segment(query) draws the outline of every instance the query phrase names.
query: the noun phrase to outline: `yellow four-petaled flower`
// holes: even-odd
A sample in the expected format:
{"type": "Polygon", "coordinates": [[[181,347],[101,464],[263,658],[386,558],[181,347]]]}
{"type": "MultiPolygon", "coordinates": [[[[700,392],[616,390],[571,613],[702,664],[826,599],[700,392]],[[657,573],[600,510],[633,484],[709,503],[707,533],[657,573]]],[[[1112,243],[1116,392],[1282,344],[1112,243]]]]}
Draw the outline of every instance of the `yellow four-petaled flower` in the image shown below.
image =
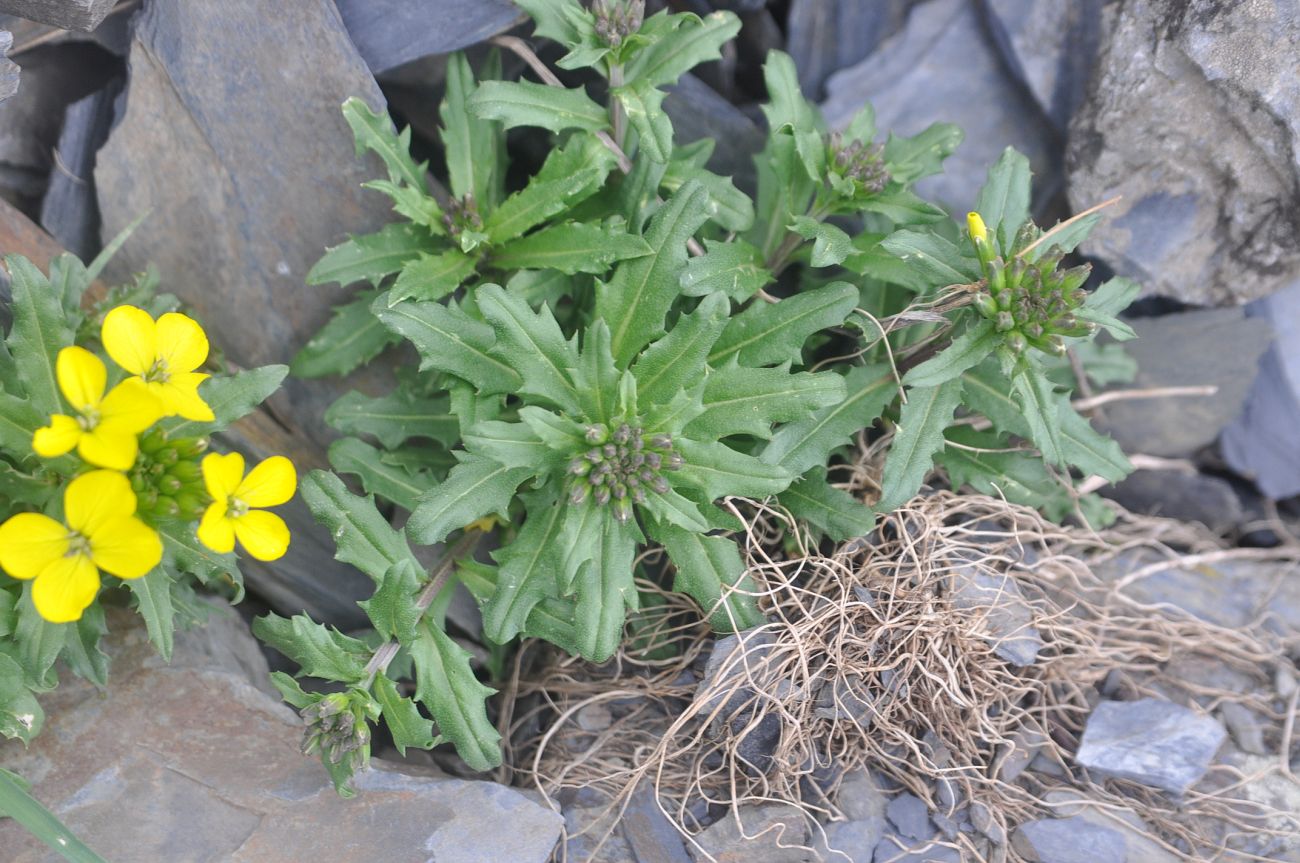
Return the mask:
{"type": "Polygon", "coordinates": [[[212,550],[223,553],[232,551],[237,539],[247,552],[256,559],[268,561],[280,558],[287,549],[291,536],[285,523],[278,515],[258,509],[286,503],[293,495],[296,485],[296,472],[291,462],[283,456],[273,456],[261,462],[245,476],[243,455],[232,453],[227,455],[210,454],[202,461],[202,472],[206,488],[213,501],[205,512],[197,532],[198,538],[212,550]]]}
{"type": "Polygon", "coordinates": [[[56,375],[59,387],[67,401],[76,412],[76,416],[58,414],[52,415],[50,425],[37,430],[32,441],[33,450],[42,457],[57,457],[76,449],[83,460],[95,466],[117,470],[127,470],[134,464],[138,451],[137,436],[163,415],[163,407],[146,385],[135,379],[124,380],[105,395],[107,371],[103,361],[83,348],[74,346],[61,349],[56,361],[56,375]]]}
{"type": "Polygon", "coordinates": [[[78,477],[67,486],[64,497],[64,523],[39,513],[21,513],[0,524],[0,567],[14,578],[33,581],[32,599],[39,615],[56,624],[77,620],[96,597],[100,586],[99,569],[125,579],[141,578],[160,562],[164,548],[157,534],[135,516],[136,498],[125,475],[110,470],[96,470],[78,477]]]}
{"type": "Polygon", "coordinates": [[[149,313],[135,306],[123,305],[112,309],[105,318],[101,332],[104,348],[115,362],[141,382],[160,400],[167,416],[179,415],[190,420],[210,423],[214,418],[212,410],[198,394],[198,386],[210,376],[196,371],[206,360],[209,352],[208,339],[199,324],[187,316],[177,313],[165,313],[155,321],[149,313]]]}

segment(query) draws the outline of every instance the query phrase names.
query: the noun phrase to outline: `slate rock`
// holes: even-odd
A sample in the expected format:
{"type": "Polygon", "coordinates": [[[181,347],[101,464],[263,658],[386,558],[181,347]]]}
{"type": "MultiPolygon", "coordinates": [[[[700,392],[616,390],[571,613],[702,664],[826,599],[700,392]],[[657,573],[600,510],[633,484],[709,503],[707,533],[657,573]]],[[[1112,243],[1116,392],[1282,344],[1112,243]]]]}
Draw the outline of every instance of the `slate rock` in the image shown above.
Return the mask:
{"type": "Polygon", "coordinates": [[[1104,701],[1096,707],[1086,723],[1083,738],[1075,759],[1078,764],[1100,774],[1131,780],[1181,795],[1203,776],[1226,734],[1222,725],[1213,719],[1176,704],[1149,698],[1130,702],[1104,701]]]}
{"type": "Polygon", "coordinates": [[[801,88],[808,98],[818,101],[824,97],[824,84],[831,74],[863,61],[886,39],[902,27],[917,0],[877,0],[869,3],[853,2],[847,3],[834,0],[792,0],[787,17],[788,42],[787,49],[795,63],[801,88]]]}
{"type": "Polygon", "coordinates": [[[1129,321],[1139,338],[1124,343],[1125,350],[1137,361],[1138,373],[1132,387],[1214,386],[1214,395],[1150,398],[1115,402],[1105,405],[1099,426],[1115,438],[1126,452],[1176,458],[1187,457],[1213,442],[1241,411],[1260,359],[1271,337],[1268,325],[1261,319],[1247,317],[1240,308],[1197,310],[1129,321]]]}
{"type": "Polygon", "coordinates": [[[1101,489],[1100,494],[1119,503],[1131,512],[1151,514],[1187,522],[1199,522],[1217,533],[1224,533],[1240,525],[1246,519],[1241,500],[1233,486],[1224,479],[1195,471],[1159,470],[1138,469],[1118,484],[1101,489]]]}
{"type": "MultiPolygon", "coordinates": [[[[422,861],[433,858],[442,863],[544,863],[559,835],[561,818],[516,790],[492,783],[411,774],[383,761],[356,777],[357,798],[340,799],[318,760],[300,755],[301,722],[286,706],[227,670],[231,657],[257,651],[252,636],[242,632],[243,646],[223,646],[227,659],[201,660],[208,647],[185,648],[186,635],[178,636],[177,658],[188,656],[193,665],[169,667],[139,658],[142,624],[124,639],[121,619],[115,619],[106,650],[113,660],[112,683],[105,693],[67,675],[61,687],[41,699],[47,711],[46,729],[26,751],[13,741],[0,747],[0,762],[32,781],[34,794],[101,856],[119,863],[222,860],[237,863],[296,863],[325,856],[332,861],[422,861]]],[[[0,841],[7,863],[34,863],[62,859],[13,823],[0,820],[0,841]]]]}
{"type": "Polygon", "coordinates": [[[452,52],[468,47],[507,30],[526,20],[524,12],[508,0],[425,0],[413,3],[408,0],[336,0],[339,12],[355,45],[372,72],[377,75],[421,57],[452,52]]]}
{"type": "Polygon", "coordinates": [[[764,134],[748,116],[694,75],[689,73],[683,75],[676,84],[668,88],[668,94],[663,103],[663,109],[671,119],[677,140],[687,144],[707,137],[716,143],[707,165],[710,170],[721,175],[732,177],[738,188],[752,195],[756,187],[756,176],[753,158],[764,146],[764,134]]]}
{"type": "MultiPolygon", "coordinates": [[[[347,295],[341,288],[304,286],[304,276],[326,247],[343,241],[348,233],[372,232],[392,217],[385,197],[359,187],[382,172],[377,160],[359,160],[339,106],[352,95],[382,109],[384,99],[329,0],[227,4],[182,0],[145,5],[137,16],[124,111],[97,159],[95,174],[105,237],[113,236],[143,213],[150,213],[121,249],[106,275],[112,280],[156,264],[164,286],[191,307],[229,359],[242,367],[288,362],[347,295]]],[[[374,588],[363,575],[332,561],[332,540],[297,502],[284,511],[295,537],[289,556],[272,567],[248,566],[249,581],[280,611],[302,610],[346,628],[365,621],[354,603],[374,588]]],[[[297,452],[286,452],[302,471],[324,465],[329,431],[319,418],[344,387],[383,392],[375,369],[344,382],[288,380],[268,406],[297,443],[297,452]]]]}
{"type": "Polygon", "coordinates": [[[106,140],[115,115],[114,102],[121,89],[119,81],[112,84],[70,105],[66,112],[57,147],[56,169],[50,173],[49,182],[41,207],[40,224],[70,252],[85,261],[93,259],[101,249],[99,208],[95,192],[93,170],[96,153],[106,140]]]}
{"type": "Polygon", "coordinates": [[[825,835],[816,837],[815,847],[826,863],[872,863],[875,849],[885,834],[887,826],[883,818],[830,823],[824,827],[825,835]]]}
{"type": "Polygon", "coordinates": [[[890,800],[886,809],[887,818],[902,837],[909,839],[918,840],[932,834],[933,829],[930,823],[928,807],[921,799],[912,794],[904,792],[890,800]]]}
{"type": "Polygon", "coordinates": [[[1009,144],[1029,157],[1040,197],[1050,194],[1057,183],[1050,143],[1055,133],[1036,103],[1009,78],[999,52],[987,41],[976,4],[961,0],[933,0],[915,7],[903,27],[866,60],[831,77],[827,84],[828,97],[822,107],[831,128],[843,128],[868,100],[875,108],[876,126],[881,136],[890,131],[903,136],[915,135],[935,122],[954,122],[965,131],[965,142],[945,161],[943,173],[919,182],[918,191],[961,213],[971,208],[990,168],[1009,144]]]}
{"type": "Polygon", "coordinates": [[[1224,723],[1237,747],[1247,754],[1262,755],[1267,753],[1263,735],[1263,726],[1258,716],[1254,711],[1240,703],[1233,701],[1225,701],[1218,708],[1224,723]]]}
{"type": "Polygon", "coordinates": [[[964,863],[962,854],[954,848],[940,843],[944,841],[942,836],[935,836],[924,841],[914,841],[895,835],[884,837],[876,846],[873,858],[874,863],[964,863]]]}
{"type": "Polygon", "coordinates": [[[1118,195],[1123,196],[1080,249],[1144,284],[1145,291],[1195,304],[1236,305],[1266,295],[1300,275],[1300,145],[1300,79],[1294,61],[1300,53],[1300,5],[1294,0],[1271,3],[1223,3],[1216,0],[1126,0],[1102,49],[1088,100],[1071,123],[1067,161],[1070,201],[1079,210],[1118,195]]]}
{"type": "Polygon", "coordinates": [[[18,90],[20,75],[20,70],[18,66],[7,58],[7,53],[12,46],[14,36],[8,31],[0,31],[0,102],[12,96],[18,90]]]}
{"type": "Polygon", "coordinates": [[[1059,790],[1046,791],[1043,797],[1043,802],[1054,809],[1057,815],[1067,818],[1078,817],[1092,824],[1119,832],[1124,838],[1127,859],[1127,863],[1183,863],[1184,857],[1168,851],[1155,839],[1149,826],[1131,809],[1116,805],[1109,800],[1103,808],[1081,801],[1078,790],[1059,790]]]}
{"type": "Polygon", "coordinates": [[[1273,329],[1274,337],[1263,357],[1242,411],[1224,431],[1222,442],[1223,455],[1233,469],[1252,479],[1265,495],[1278,499],[1300,494],[1300,447],[1296,446],[1296,429],[1300,427],[1300,285],[1299,281],[1247,307],[1247,314],[1264,321],[1273,329]]]}
{"type": "Polygon", "coordinates": [[[1126,863],[1127,852],[1123,835],[1117,831],[1091,823],[1077,816],[1072,818],[1036,820],[1020,825],[1013,834],[1012,841],[1014,847],[1029,860],[1041,863],[1126,863]]]}
{"type": "Polygon", "coordinates": [[[0,13],[6,13],[66,29],[88,31],[94,30],[113,9],[117,0],[0,0],[0,13]]]}
{"type": "Polygon", "coordinates": [[[1032,664],[1043,646],[1039,632],[1033,625],[1033,610],[1025,600],[1012,574],[1008,572],[992,573],[967,566],[957,566],[950,575],[951,600],[954,608],[978,614],[985,641],[994,647],[995,654],[1009,664],[1020,667],[1032,664]]]}
{"type": "Polygon", "coordinates": [[[570,860],[597,861],[601,863],[638,863],[630,847],[618,828],[618,806],[611,807],[607,801],[602,800],[589,806],[567,805],[563,807],[565,857],[570,860]]]}
{"type": "Polygon", "coordinates": [[[637,861],[654,861],[658,863],[692,863],[680,832],[669,820],[656,800],[652,788],[644,784],[635,791],[622,815],[620,828],[637,861]]]}
{"type": "Polygon", "coordinates": [[[884,817],[889,800],[884,793],[878,780],[866,768],[860,768],[845,775],[839,787],[836,803],[842,812],[851,820],[870,820],[884,817]]]}
{"type": "Polygon", "coordinates": [[[736,811],[730,811],[694,838],[699,847],[692,846],[692,854],[698,863],[709,860],[713,863],[811,863],[813,852],[792,846],[808,846],[809,830],[805,816],[795,808],[778,804],[763,804],[756,806],[742,806],[736,811]],[[736,815],[738,810],[739,824],[736,815]]]}
{"type": "Polygon", "coordinates": [[[756,691],[779,695],[791,686],[790,682],[782,678],[770,664],[776,637],[769,631],[751,631],[726,636],[715,641],[696,698],[703,700],[699,709],[701,716],[716,715],[712,723],[713,733],[734,735],[739,757],[759,773],[766,772],[781,736],[781,721],[778,714],[770,712],[754,723],[756,691]]]}
{"type": "Polygon", "coordinates": [[[1103,8],[1112,0],[1079,0],[1069,3],[1044,3],[1031,0],[984,0],[983,5],[991,34],[1008,67],[1030,92],[1058,130],[1064,131],[1074,113],[1086,96],[1093,65],[1103,36],[1103,8]]]}

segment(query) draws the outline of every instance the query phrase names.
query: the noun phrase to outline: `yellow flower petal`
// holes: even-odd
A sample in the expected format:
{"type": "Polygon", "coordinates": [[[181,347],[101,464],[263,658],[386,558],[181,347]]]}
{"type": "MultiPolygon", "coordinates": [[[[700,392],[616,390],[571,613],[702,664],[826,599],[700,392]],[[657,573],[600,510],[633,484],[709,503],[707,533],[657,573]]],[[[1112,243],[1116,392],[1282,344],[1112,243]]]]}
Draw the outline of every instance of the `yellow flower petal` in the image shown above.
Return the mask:
{"type": "Polygon", "coordinates": [[[32,443],[33,452],[42,457],[53,458],[66,454],[76,447],[83,433],[81,427],[74,418],[64,415],[53,415],[50,425],[39,429],[35,432],[32,443]]]}
{"type": "Polygon", "coordinates": [[[60,558],[49,565],[37,576],[32,589],[32,598],[37,611],[46,620],[55,623],[63,623],[78,620],[84,611],[94,600],[100,585],[99,575],[93,563],[83,553],[60,558]]]}
{"type": "Polygon", "coordinates": [[[156,323],[156,339],[157,355],[166,362],[168,370],[172,375],[194,371],[206,361],[209,351],[209,344],[206,335],[197,322],[185,315],[177,313],[169,313],[161,316],[156,323]]]}
{"type": "Polygon", "coordinates": [[[56,359],[56,375],[60,389],[67,400],[77,411],[86,411],[96,408],[104,396],[107,372],[103,363],[97,356],[81,347],[73,346],[61,349],[56,359]]]}
{"type": "Polygon", "coordinates": [[[104,526],[120,518],[132,516],[135,512],[137,503],[136,497],[126,476],[114,470],[95,470],[82,475],[71,481],[64,494],[64,509],[66,522],[70,528],[85,537],[94,537],[103,530],[104,526]]]}
{"type": "Polygon", "coordinates": [[[91,559],[98,568],[124,579],[133,579],[143,576],[159,564],[162,558],[163,546],[158,534],[135,516],[126,516],[113,519],[105,523],[90,536],[91,559]]]}
{"type": "Polygon", "coordinates": [[[143,375],[149,372],[157,358],[156,333],[155,322],[147,312],[134,306],[125,305],[114,308],[106,315],[101,332],[101,339],[108,354],[119,366],[134,375],[143,375]]]}
{"type": "Polygon", "coordinates": [[[278,515],[262,510],[253,510],[233,520],[234,533],[243,547],[252,557],[262,561],[271,561],[282,557],[287,550],[290,540],[290,533],[284,521],[278,515]]]}
{"type": "Polygon", "coordinates": [[[0,524],[0,567],[12,577],[23,580],[34,578],[48,565],[67,554],[69,530],[66,526],[44,515],[35,513],[21,513],[0,524]]]}
{"type": "Polygon", "coordinates": [[[296,488],[296,471],[291,461],[283,456],[274,456],[266,459],[252,469],[231,495],[251,507],[268,507],[280,505],[292,498],[296,488]]]}
{"type": "Polygon", "coordinates": [[[105,396],[100,406],[100,426],[109,426],[115,431],[136,434],[142,432],[163,416],[163,407],[157,397],[150,392],[148,386],[134,378],[129,378],[116,386],[105,396]]]}
{"type": "Polygon", "coordinates": [[[201,422],[210,422],[216,419],[210,407],[198,394],[198,385],[208,378],[208,374],[193,372],[178,374],[173,374],[167,383],[149,383],[150,391],[160,399],[167,416],[179,415],[186,419],[201,422]]]}
{"type": "Polygon", "coordinates": [[[968,231],[972,239],[981,240],[987,240],[987,228],[985,223],[979,213],[974,211],[967,212],[967,219],[968,231]]]}
{"type": "Polygon", "coordinates": [[[219,553],[228,553],[233,551],[235,543],[235,535],[233,522],[226,515],[226,504],[224,500],[210,504],[203,516],[197,531],[197,537],[208,548],[219,553]]]}
{"type": "Polygon", "coordinates": [[[127,471],[134,465],[138,452],[138,440],[136,434],[124,432],[102,424],[90,432],[83,433],[78,442],[78,453],[85,462],[100,468],[104,468],[114,471],[127,471]]]}
{"type": "Polygon", "coordinates": [[[235,452],[225,455],[214,453],[205,456],[201,464],[205,485],[209,494],[214,500],[223,504],[223,511],[225,502],[239,486],[243,478],[244,468],[244,457],[239,453],[235,452]]]}

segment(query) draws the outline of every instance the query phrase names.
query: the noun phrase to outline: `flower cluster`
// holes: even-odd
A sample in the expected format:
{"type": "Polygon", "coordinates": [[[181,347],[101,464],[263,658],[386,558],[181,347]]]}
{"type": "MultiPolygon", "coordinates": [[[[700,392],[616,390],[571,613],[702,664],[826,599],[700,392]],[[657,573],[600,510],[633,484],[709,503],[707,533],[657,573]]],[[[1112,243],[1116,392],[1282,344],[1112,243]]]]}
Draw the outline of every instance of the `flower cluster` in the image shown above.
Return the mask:
{"type": "Polygon", "coordinates": [[[1030,346],[1059,356],[1065,349],[1065,338],[1084,336],[1095,331],[1095,324],[1076,318],[1075,313],[1088,296],[1082,288],[1092,269],[1086,264],[1057,272],[1064,253],[1054,248],[1032,261],[1026,253],[1040,237],[1038,229],[1029,221],[1017,232],[1010,248],[1001,255],[995,250],[984,221],[978,213],[970,212],[967,218],[970,237],[980,263],[987,291],[976,296],[975,307],[982,316],[995,323],[997,331],[1006,334],[1004,343],[1018,354],[1030,346]]]}
{"type": "Polygon", "coordinates": [[[645,13],[645,0],[595,0],[591,8],[595,18],[594,28],[597,35],[611,48],[618,48],[627,37],[640,29],[645,13]]]}
{"type": "MultiPolygon", "coordinates": [[[[883,145],[855,140],[845,141],[843,133],[833,132],[827,137],[827,154],[830,171],[841,180],[852,184],[847,191],[847,196],[874,195],[883,191],[892,178],[885,163],[883,145]]],[[[831,178],[832,185],[836,183],[836,177],[831,178]]]]}
{"type": "Polygon", "coordinates": [[[570,460],[569,472],[573,477],[569,500],[575,505],[581,504],[590,493],[596,503],[602,506],[612,504],[615,517],[621,522],[630,520],[633,504],[645,503],[647,493],[663,494],[669,491],[669,483],[660,472],[680,469],[683,463],[682,455],[674,450],[672,437],[664,433],[646,438],[643,428],[622,421],[612,430],[604,425],[592,425],[587,428],[586,441],[594,446],[570,460]]]}
{"type": "Polygon", "coordinates": [[[198,538],[214,552],[232,552],[236,538],[255,559],[274,560],[286,552],[290,534],[282,518],[255,508],[284,504],[295,493],[296,477],[292,464],[282,456],[270,457],[244,476],[243,456],[206,454],[208,439],[194,436],[170,437],[163,420],[170,418],[210,424],[216,415],[198,391],[209,375],[199,371],[210,354],[207,336],[196,321],[180,313],[166,313],[156,319],[143,309],[122,304],[106,314],[99,335],[105,352],[119,368],[113,370],[94,352],[77,345],[62,347],[55,360],[55,378],[70,412],[52,414],[47,425],[34,431],[31,451],[44,459],[57,459],[75,451],[81,463],[57,472],[72,476],[63,490],[61,519],[37,512],[20,512],[0,524],[0,568],[16,579],[32,581],[32,601],[43,618],[58,623],[78,620],[98,595],[101,570],[122,579],[141,578],[162,562],[163,546],[159,531],[165,523],[199,521],[198,538]]]}

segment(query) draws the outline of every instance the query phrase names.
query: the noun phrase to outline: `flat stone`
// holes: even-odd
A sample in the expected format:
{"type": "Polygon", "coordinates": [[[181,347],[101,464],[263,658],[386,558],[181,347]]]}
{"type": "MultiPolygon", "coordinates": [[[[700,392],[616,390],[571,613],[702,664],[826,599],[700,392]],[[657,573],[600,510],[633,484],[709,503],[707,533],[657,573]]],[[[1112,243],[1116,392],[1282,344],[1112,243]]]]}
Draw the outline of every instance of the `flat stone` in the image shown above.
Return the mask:
{"type": "Polygon", "coordinates": [[[754,706],[749,704],[759,692],[777,694],[791,685],[769,665],[776,639],[773,633],[766,631],[752,631],[725,636],[715,640],[696,698],[703,701],[698,711],[704,716],[716,714],[711,724],[715,733],[735,735],[739,757],[757,772],[766,772],[781,735],[781,719],[776,713],[769,713],[757,722],[753,722],[754,706]]]}
{"type": "Polygon", "coordinates": [[[1300,280],[1247,307],[1247,314],[1267,322],[1275,335],[1262,359],[1242,411],[1224,431],[1222,439],[1223,455],[1233,469],[1253,480],[1265,495],[1277,499],[1300,494],[1300,449],[1295,444],[1295,429],[1300,427],[1300,280]]]}
{"type": "Polygon", "coordinates": [[[868,100],[873,105],[879,134],[915,135],[936,122],[954,122],[965,131],[965,142],[945,161],[943,174],[920,181],[917,191],[961,213],[971,208],[990,168],[1008,144],[1029,157],[1039,195],[1050,193],[1056,182],[1049,139],[1055,134],[1040,109],[1008,76],[1000,53],[985,38],[978,5],[960,0],[933,0],[915,7],[901,30],[882,44],[868,59],[829,78],[823,111],[831,128],[843,128],[868,100]]]}
{"type": "Polygon", "coordinates": [[[116,0],[0,0],[0,12],[12,14],[35,21],[67,29],[86,31],[94,30],[114,7],[116,0]]]}
{"type": "Polygon", "coordinates": [[[1136,470],[1121,482],[1101,489],[1100,494],[1119,503],[1129,511],[1200,523],[1217,533],[1226,532],[1240,525],[1246,519],[1241,500],[1233,486],[1224,479],[1190,470],[1186,472],[1174,470],[1136,470]]]}
{"type": "Polygon", "coordinates": [[[1013,846],[1028,859],[1040,863],[1126,863],[1127,851],[1123,835],[1117,831],[1094,824],[1080,817],[1060,819],[1042,819],[1021,824],[1012,836],[1013,846]]]}
{"type": "Polygon", "coordinates": [[[1214,395],[1153,398],[1115,402],[1106,406],[1100,427],[1115,438],[1125,451],[1174,458],[1187,457],[1218,439],[1219,433],[1239,415],[1258,367],[1258,362],[1272,335],[1265,321],[1246,317],[1239,308],[1192,311],[1129,321],[1139,336],[1123,345],[1136,361],[1139,370],[1132,387],[1213,386],[1214,395]]]}
{"type": "Polygon", "coordinates": [[[884,837],[874,850],[873,863],[963,863],[963,858],[960,852],[954,848],[940,843],[945,840],[940,835],[920,842],[893,835],[884,837]]]}
{"type": "Polygon", "coordinates": [[[887,827],[884,818],[871,818],[873,819],[836,822],[826,825],[824,837],[818,836],[815,843],[815,847],[822,858],[830,863],[872,863],[875,849],[885,834],[887,827]]]}
{"type": "Polygon", "coordinates": [[[476,44],[513,27],[527,19],[523,11],[506,0],[424,0],[415,4],[405,0],[337,0],[338,10],[355,45],[373,73],[378,75],[395,67],[426,56],[452,52],[476,44]]]}
{"type": "Polygon", "coordinates": [[[1263,726],[1258,715],[1254,711],[1235,701],[1224,701],[1219,708],[1221,717],[1236,746],[1246,753],[1256,755],[1263,755],[1267,753],[1263,736],[1263,726]]]}
{"type": "Polygon", "coordinates": [[[669,89],[662,108],[673,123],[676,140],[687,144],[707,137],[716,143],[706,166],[713,172],[732,178],[737,187],[752,195],[757,184],[753,158],[764,146],[764,134],[746,114],[694,75],[687,72],[669,89]]]}
{"type": "Polygon", "coordinates": [[[888,800],[876,778],[866,768],[860,768],[845,775],[839,787],[836,803],[842,812],[851,820],[868,820],[885,817],[888,800]]]}
{"type": "Polygon", "coordinates": [[[735,812],[729,812],[694,838],[701,848],[692,847],[692,854],[699,863],[711,859],[700,854],[700,848],[712,857],[712,863],[811,863],[813,852],[792,846],[808,846],[809,828],[804,815],[795,808],[778,804],[764,804],[757,806],[742,806],[739,810],[739,825],[735,812]]]}
{"type": "Polygon", "coordinates": [[[1131,809],[1117,806],[1108,801],[1103,808],[1081,800],[1078,791],[1054,790],[1043,794],[1043,802],[1054,810],[1061,817],[1077,817],[1096,825],[1117,831],[1123,836],[1128,863],[1182,863],[1186,859],[1163,848],[1154,837],[1149,826],[1131,809]]]}
{"type": "Polygon", "coordinates": [[[1025,600],[1012,573],[992,573],[966,566],[957,566],[950,576],[951,600],[955,608],[976,613],[980,616],[980,627],[985,634],[984,640],[994,647],[995,654],[1009,664],[1019,667],[1031,665],[1044,645],[1039,632],[1033,625],[1033,610],[1025,600]]]}
{"type": "MultiPolygon", "coordinates": [[[[112,660],[112,685],[104,692],[73,678],[41,699],[48,715],[45,730],[27,750],[12,741],[0,747],[0,762],[32,781],[34,794],[96,852],[116,863],[223,860],[238,863],[294,863],[317,858],[325,848],[332,862],[435,859],[442,863],[544,863],[560,833],[560,816],[513,789],[501,785],[404,772],[401,766],[379,762],[356,777],[357,798],[340,799],[318,760],[300,755],[302,723],[287,707],[225,668],[246,664],[258,648],[246,630],[233,629],[216,643],[180,633],[173,667],[142,658],[142,626],[126,627],[118,614],[105,647],[112,660]]],[[[0,821],[0,843],[8,863],[34,863],[62,859],[11,821],[0,821]]]]}
{"type": "Polygon", "coordinates": [[[40,213],[40,224],[70,252],[85,261],[93,259],[100,249],[100,220],[93,173],[95,155],[106,140],[115,115],[114,103],[121,90],[120,82],[115,82],[74,103],[67,108],[56,151],[58,168],[50,172],[48,188],[42,201],[40,213]]]}
{"type": "Polygon", "coordinates": [[[899,834],[908,839],[919,840],[932,834],[933,828],[930,823],[928,807],[921,799],[912,794],[904,792],[890,800],[886,809],[886,815],[899,834]]]}
{"type": "Polygon", "coordinates": [[[1118,3],[1115,24],[1101,51],[1087,102],[1072,120],[1066,160],[1071,204],[1078,210],[1123,195],[1080,249],[1142,283],[1147,292],[1201,305],[1239,304],[1268,294],[1300,276],[1300,145],[1300,77],[1294,69],[1300,46],[1297,3],[1140,0],[1118,3]]]}
{"type": "Polygon", "coordinates": [[[917,0],[879,0],[870,3],[840,2],[836,0],[792,0],[787,15],[787,49],[796,65],[801,89],[808,98],[819,102],[824,96],[824,85],[830,75],[864,60],[886,39],[902,27],[917,0]]]}
{"type": "Polygon", "coordinates": [[[0,102],[15,94],[19,86],[20,72],[19,67],[7,58],[7,53],[12,46],[13,38],[9,31],[0,31],[0,102]]]}
{"type": "Polygon", "coordinates": [[[1076,758],[1078,764],[1099,774],[1127,779],[1182,795],[1203,776],[1226,734],[1221,724],[1213,719],[1176,704],[1153,699],[1128,702],[1105,701],[1098,705],[1088,719],[1076,758]]]}

